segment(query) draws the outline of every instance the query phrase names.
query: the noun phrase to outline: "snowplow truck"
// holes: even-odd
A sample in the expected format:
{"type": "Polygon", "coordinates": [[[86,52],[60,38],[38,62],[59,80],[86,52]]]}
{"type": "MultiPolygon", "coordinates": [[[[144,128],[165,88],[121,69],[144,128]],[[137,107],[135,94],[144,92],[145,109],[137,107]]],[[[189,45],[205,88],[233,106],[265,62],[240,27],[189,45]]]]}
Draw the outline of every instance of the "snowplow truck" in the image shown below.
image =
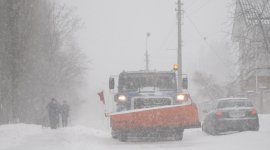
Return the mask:
{"type": "Polygon", "coordinates": [[[128,136],[143,137],[174,137],[175,140],[182,140],[184,129],[193,128],[200,128],[201,124],[199,121],[198,112],[196,104],[192,102],[191,98],[186,94],[177,93],[177,84],[176,73],[173,71],[139,71],[127,72],[123,71],[118,77],[118,89],[115,90],[115,76],[111,76],[109,80],[109,87],[111,91],[117,91],[114,96],[117,108],[117,112],[105,114],[111,119],[112,135],[113,138],[117,138],[121,141],[127,141],[128,136]]]}

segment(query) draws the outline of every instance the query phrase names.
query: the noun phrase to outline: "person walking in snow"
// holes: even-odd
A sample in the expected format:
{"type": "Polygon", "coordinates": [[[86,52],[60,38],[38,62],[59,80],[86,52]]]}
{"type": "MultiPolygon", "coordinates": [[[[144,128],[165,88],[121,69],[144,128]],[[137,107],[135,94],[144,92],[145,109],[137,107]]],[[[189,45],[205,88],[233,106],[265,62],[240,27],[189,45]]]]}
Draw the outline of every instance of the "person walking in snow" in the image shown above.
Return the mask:
{"type": "Polygon", "coordinates": [[[53,98],[52,97],[51,102],[48,103],[46,107],[48,111],[50,123],[51,129],[56,129],[57,125],[58,122],[59,124],[59,107],[57,103],[55,98],[53,98]]]}
{"type": "Polygon", "coordinates": [[[63,101],[63,103],[61,107],[61,109],[62,123],[63,127],[67,127],[68,120],[70,108],[68,104],[65,102],[67,101],[63,101]]]}
{"type": "Polygon", "coordinates": [[[60,118],[61,108],[61,104],[57,102],[56,98],[55,100],[56,104],[57,104],[58,110],[58,114],[56,116],[56,128],[59,128],[60,126],[60,118]]]}

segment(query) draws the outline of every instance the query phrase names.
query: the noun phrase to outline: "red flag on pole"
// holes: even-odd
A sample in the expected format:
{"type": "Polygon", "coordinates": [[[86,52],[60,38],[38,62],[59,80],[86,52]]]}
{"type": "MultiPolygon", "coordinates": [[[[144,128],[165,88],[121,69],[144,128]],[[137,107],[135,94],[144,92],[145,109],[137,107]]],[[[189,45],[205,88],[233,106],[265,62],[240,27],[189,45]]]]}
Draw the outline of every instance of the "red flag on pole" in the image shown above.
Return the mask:
{"type": "Polygon", "coordinates": [[[104,103],[102,104],[105,104],[104,96],[103,91],[99,93],[96,93],[100,96],[100,100],[104,103]]]}

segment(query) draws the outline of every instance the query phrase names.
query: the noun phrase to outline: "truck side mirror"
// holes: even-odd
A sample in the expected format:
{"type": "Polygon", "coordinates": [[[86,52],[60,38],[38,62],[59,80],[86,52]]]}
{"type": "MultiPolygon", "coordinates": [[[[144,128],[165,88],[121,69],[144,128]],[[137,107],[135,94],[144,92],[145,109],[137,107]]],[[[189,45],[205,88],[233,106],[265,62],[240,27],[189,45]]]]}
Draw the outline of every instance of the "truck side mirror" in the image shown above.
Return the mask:
{"type": "Polygon", "coordinates": [[[109,78],[109,89],[114,89],[115,83],[114,78],[109,78]]]}
{"type": "Polygon", "coordinates": [[[183,78],[182,81],[182,85],[183,89],[188,89],[188,78],[183,78]]]}

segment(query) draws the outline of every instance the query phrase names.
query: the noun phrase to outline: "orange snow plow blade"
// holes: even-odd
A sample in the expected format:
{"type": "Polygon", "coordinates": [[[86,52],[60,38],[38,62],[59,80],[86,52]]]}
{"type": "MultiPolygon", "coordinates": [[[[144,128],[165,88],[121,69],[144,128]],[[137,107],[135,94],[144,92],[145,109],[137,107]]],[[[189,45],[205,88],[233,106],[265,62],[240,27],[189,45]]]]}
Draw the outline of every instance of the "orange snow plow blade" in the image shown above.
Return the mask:
{"type": "Polygon", "coordinates": [[[112,125],[113,129],[124,131],[128,131],[144,129],[167,128],[180,128],[184,129],[191,128],[200,128],[201,126],[200,121],[199,123],[198,110],[196,104],[192,103],[194,104],[184,105],[168,106],[155,108],[151,108],[139,110],[134,110],[123,112],[107,114],[107,116],[110,116],[112,121],[112,125]]]}

